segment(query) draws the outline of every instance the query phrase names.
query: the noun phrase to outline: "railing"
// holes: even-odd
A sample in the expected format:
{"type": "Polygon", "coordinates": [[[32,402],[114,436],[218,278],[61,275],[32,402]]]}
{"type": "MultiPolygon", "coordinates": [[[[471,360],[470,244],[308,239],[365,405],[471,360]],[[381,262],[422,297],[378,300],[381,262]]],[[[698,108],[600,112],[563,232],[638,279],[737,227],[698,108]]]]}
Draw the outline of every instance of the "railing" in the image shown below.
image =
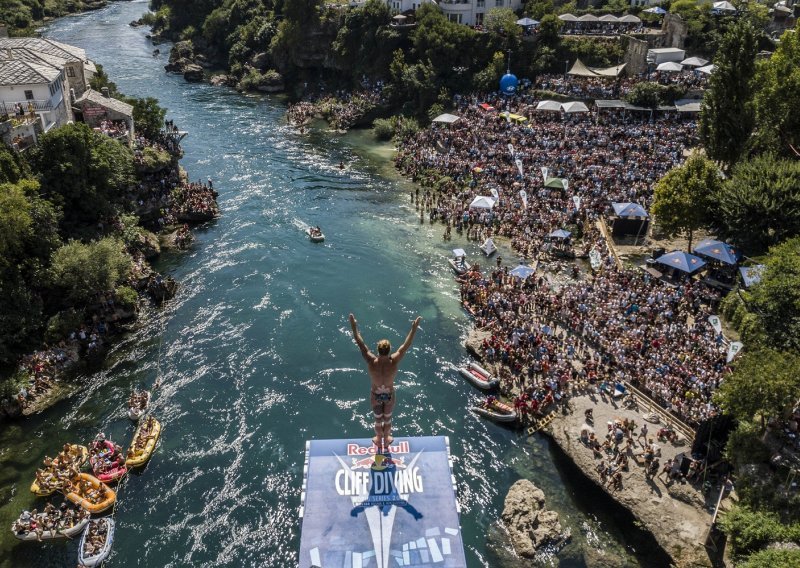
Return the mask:
{"type": "Polygon", "coordinates": [[[42,100],[30,99],[32,100],[12,101],[0,101],[0,115],[5,114],[12,116],[16,115],[18,111],[17,105],[21,105],[24,112],[28,113],[32,111],[37,112],[45,112],[53,110],[50,100],[42,100]]]}

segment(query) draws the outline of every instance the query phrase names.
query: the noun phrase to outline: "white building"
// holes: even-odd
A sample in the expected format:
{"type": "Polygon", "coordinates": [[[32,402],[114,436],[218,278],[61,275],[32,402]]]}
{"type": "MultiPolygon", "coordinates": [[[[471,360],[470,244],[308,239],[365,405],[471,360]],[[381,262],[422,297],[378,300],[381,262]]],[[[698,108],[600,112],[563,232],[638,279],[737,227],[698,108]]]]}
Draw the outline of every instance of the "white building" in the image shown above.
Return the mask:
{"type": "Polygon", "coordinates": [[[410,10],[415,10],[424,3],[433,3],[438,5],[444,15],[452,22],[473,26],[479,26],[483,24],[485,13],[494,8],[509,8],[515,11],[522,7],[522,0],[386,0],[393,11],[400,13],[410,10]]]}

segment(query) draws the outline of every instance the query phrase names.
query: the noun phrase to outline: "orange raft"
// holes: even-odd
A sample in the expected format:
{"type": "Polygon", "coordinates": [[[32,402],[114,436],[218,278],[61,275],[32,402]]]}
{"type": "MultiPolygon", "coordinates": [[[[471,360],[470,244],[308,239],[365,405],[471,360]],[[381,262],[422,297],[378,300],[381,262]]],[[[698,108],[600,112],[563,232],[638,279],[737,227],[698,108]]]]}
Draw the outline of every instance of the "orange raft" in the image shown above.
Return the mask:
{"type": "Polygon", "coordinates": [[[80,473],[79,476],[73,479],[64,491],[66,498],[73,503],[92,513],[100,513],[110,508],[114,503],[116,499],[116,494],[112,489],[95,477],[86,473],[80,473]]]}

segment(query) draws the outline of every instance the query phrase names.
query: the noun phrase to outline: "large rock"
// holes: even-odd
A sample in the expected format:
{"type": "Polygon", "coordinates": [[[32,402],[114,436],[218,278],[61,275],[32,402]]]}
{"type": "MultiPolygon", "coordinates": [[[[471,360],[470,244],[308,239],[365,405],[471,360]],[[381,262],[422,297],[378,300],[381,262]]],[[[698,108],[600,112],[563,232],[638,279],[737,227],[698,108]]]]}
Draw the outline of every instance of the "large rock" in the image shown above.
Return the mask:
{"type": "Polygon", "coordinates": [[[202,82],[204,77],[204,72],[203,68],[199,65],[195,64],[189,64],[184,68],[183,75],[185,80],[191,82],[202,82]]]}
{"type": "Polygon", "coordinates": [[[501,517],[506,526],[512,544],[517,554],[527,558],[533,558],[538,548],[547,543],[559,540],[562,535],[562,529],[558,517],[558,513],[544,509],[545,501],[544,493],[529,480],[522,479],[516,482],[510,489],[505,501],[504,509],[501,517]]]}
{"type": "Polygon", "coordinates": [[[231,79],[228,75],[222,74],[217,74],[212,76],[209,82],[213,86],[226,86],[231,85],[231,79]]]}
{"type": "Polygon", "coordinates": [[[251,66],[259,70],[264,71],[269,67],[270,63],[270,57],[268,53],[264,52],[260,52],[255,54],[251,57],[249,62],[251,66]]]}
{"type": "Polygon", "coordinates": [[[168,64],[164,67],[167,72],[184,73],[189,66],[194,64],[195,53],[193,45],[191,41],[182,41],[173,45],[171,50],[168,64]]]}

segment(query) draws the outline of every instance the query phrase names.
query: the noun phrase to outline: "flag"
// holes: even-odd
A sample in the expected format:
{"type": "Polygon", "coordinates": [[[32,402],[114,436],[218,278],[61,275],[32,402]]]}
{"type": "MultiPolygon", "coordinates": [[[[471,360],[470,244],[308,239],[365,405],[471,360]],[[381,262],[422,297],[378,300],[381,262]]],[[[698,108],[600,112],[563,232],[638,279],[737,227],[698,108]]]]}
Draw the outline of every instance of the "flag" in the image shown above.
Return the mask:
{"type": "Polygon", "coordinates": [[[740,351],[744,345],[740,342],[736,341],[729,344],[726,362],[729,363],[733,360],[740,351]]]}
{"type": "Polygon", "coordinates": [[[562,179],[564,190],[565,192],[568,191],[569,183],[570,182],[566,179],[562,179]]]}
{"type": "Polygon", "coordinates": [[[525,190],[520,190],[519,194],[522,200],[523,206],[525,208],[527,208],[527,194],[525,190]]]}
{"type": "Polygon", "coordinates": [[[515,163],[521,177],[524,175],[523,171],[523,167],[521,159],[517,158],[516,157],[515,162],[515,163]]]}
{"type": "Polygon", "coordinates": [[[722,333],[722,329],[721,322],[720,318],[716,315],[712,315],[708,317],[708,321],[712,326],[716,332],[718,334],[722,333]]]}
{"type": "Polygon", "coordinates": [[[492,195],[495,199],[496,203],[499,203],[500,199],[499,193],[497,189],[495,188],[491,188],[490,191],[492,195]]]}
{"type": "Polygon", "coordinates": [[[546,182],[548,176],[549,170],[547,167],[541,167],[541,174],[542,172],[544,182],[546,182]]]}
{"type": "Polygon", "coordinates": [[[515,151],[513,145],[510,143],[508,143],[507,147],[512,157],[516,156],[515,155],[515,151]]]}
{"type": "Polygon", "coordinates": [[[573,201],[576,211],[577,211],[580,209],[581,199],[579,196],[573,196],[573,201]]]}

